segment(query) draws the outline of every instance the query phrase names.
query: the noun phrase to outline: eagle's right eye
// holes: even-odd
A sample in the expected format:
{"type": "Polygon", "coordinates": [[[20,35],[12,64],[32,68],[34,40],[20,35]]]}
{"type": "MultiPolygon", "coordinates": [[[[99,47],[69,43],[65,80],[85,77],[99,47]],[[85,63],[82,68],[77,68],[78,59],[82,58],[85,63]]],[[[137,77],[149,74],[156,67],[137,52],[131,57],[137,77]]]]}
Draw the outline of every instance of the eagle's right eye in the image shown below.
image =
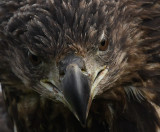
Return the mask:
{"type": "Polygon", "coordinates": [[[103,51],[107,50],[109,45],[109,41],[104,39],[105,40],[102,40],[99,46],[99,50],[102,51],[103,51]]]}
{"type": "Polygon", "coordinates": [[[42,63],[41,62],[41,61],[40,57],[37,56],[29,52],[28,55],[29,59],[32,64],[32,65],[37,66],[42,63]]]}

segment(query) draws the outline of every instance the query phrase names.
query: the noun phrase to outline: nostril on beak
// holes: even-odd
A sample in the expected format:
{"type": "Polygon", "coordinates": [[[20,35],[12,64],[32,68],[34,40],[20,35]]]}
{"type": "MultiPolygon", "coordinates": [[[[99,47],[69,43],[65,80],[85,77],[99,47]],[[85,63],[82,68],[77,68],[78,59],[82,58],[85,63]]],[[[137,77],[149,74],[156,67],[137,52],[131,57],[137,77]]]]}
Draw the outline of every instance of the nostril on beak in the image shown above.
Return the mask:
{"type": "Polygon", "coordinates": [[[83,73],[87,72],[86,67],[82,67],[80,68],[82,72],[83,73]]]}
{"type": "Polygon", "coordinates": [[[62,76],[66,75],[65,74],[65,72],[63,71],[59,71],[59,75],[62,76]]]}
{"type": "Polygon", "coordinates": [[[65,73],[64,71],[59,71],[59,80],[62,81],[64,79],[65,73]]]}

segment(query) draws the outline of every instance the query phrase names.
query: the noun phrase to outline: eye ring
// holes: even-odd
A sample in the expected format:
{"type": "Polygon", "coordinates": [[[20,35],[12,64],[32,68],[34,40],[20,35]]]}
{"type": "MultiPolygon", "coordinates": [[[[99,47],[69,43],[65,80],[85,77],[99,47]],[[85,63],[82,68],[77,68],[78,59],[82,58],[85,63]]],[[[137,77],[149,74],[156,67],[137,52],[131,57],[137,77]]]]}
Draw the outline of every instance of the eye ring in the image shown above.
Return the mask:
{"type": "Polygon", "coordinates": [[[30,61],[33,66],[37,66],[41,64],[41,60],[39,56],[35,55],[30,52],[28,52],[29,61],[30,61]]]}
{"type": "Polygon", "coordinates": [[[100,44],[99,46],[99,50],[102,51],[106,51],[108,48],[109,44],[109,40],[107,39],[108,40],[103,39],[100,44]]]}

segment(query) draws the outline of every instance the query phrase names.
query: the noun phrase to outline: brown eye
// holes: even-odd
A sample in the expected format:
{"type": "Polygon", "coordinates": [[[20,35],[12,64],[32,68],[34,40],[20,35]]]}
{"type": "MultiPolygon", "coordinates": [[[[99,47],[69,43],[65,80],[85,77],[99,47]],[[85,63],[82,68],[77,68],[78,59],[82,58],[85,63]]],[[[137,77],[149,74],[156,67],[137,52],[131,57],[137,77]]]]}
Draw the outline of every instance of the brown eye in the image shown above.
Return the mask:
{"type": "Polygon", "coordinates": [[[41,63],[41,59],[37,56],[29,52],[28,54],[30,62],[35,66],[37,66],[41,63]]]}
{"type": "Polygon", "coordinates": [[[104,51],[108,49],[109,41],[107,40],[102,40],[99,46],[99,50],[102,51],[104,51]]]}

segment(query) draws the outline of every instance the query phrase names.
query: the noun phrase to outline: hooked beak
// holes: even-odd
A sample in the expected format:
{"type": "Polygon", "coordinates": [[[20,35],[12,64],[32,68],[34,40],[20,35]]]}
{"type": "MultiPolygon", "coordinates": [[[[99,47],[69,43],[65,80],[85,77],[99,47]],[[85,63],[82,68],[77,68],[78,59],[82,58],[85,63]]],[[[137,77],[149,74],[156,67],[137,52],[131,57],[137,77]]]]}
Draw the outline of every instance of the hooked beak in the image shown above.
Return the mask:
{"type": "MultiPolygon", "coordinates": [[[[62,102],[73,112],[76,117],[81,123],[83,125],[87,124],[86,123],[86,121],[89,111],[92,101],[97,92],[96,88],[98,84],[103,78],[106,74],[108,70],[106,67],[103,67],[94,72],[97,75],[93,75],[91,79],[90,76],[82,71],[80,67],[77,63],[70,63],[66,66],[65,70],[66,68],[65,74],[61,82],[60,87],[62,88],[57,88],[61,90],[61,95],[63,95],[63,100],[62,102]]],[[[51,83],[56,87],[57,90],[56,84],[53,84],[54,82],[53,79],[51,80],[47,80],[51,83]]],[[[43,82],[43,86],[49,86],[44,82],[43,82]]]]}
{"type": "Polygon", "coordinates": [[[72,64],[67,67],[67,68],[65,76],[62,82],[62,88],[64,96],[64,97],[67,101],[72,110],[77,117],[80,121],[84,125],[87,117],[87,110],[90,94],[90,88],[89,81],[87,76],[83,74],[79,67],[75,64],[72,64]]]}

